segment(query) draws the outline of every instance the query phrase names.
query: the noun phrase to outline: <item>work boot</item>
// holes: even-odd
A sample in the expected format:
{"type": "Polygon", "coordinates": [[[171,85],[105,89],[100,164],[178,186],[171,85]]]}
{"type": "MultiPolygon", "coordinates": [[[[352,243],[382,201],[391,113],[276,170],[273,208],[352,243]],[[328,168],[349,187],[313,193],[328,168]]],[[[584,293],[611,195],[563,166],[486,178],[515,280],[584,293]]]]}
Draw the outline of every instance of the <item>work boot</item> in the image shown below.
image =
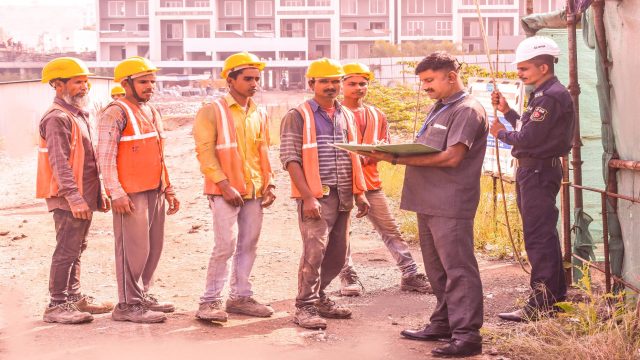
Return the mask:
{"type": "Polygon", "coordinates": [[[94,297],[88,295],[78,294],[68,295],[68,301],[74,304],[79,310],[83,312],[87,312],[91,314],[100,314],[107,313],[113,310],[114,306],[112,302],[105,302],[97,303],[94,297]]]}
{"type": "Polygon", "coordinates": [[[163,312],[155,311],[151,310],[142,303],[132,304],[121,303],[114,307],[112,314],[112,319],[115,321],[130,321],[136,323],[159,323],[165,321],[167,318],[163,312]]]}
{"type": "Polygon", "coordinates": [[[433,292],[429,282],[425,274],[419,273],[409,275],[407,276],[403,276],[401,280],[401,291],[413,291],[421,293],[428,293],[432,294],[433,292]]]}
{"type": "Polygon", "coordinates": [[[364,288],[357,275],[354,271],[345,271],[340,274],[341,285],[340,294],[343,296],[358,296],[362,295],[364,288]]]}
{"type": "Polygon", "coordinates": [[[199,319],[204,320],[219,322],[226,322],[228,318],[228,314],[222,308],[222,300],[214,300],[216,301],[205,302],[200,304],[195,316],[199,319]]]}
{"type": "Polygon", "coordinates": [[[323,317],[328,318],[343,319],[350,318],[352,314],[351,310],[345,307],[337,305],[334,301],[326,296],[321,298],[316,301],[315,306],[318,311],[318,314],[323,317]]]}
{"type": "Polygon", "coordinates": [[[175,307],[173,303],[169,302],[159,302],[157,298],[153,295],[147,293],[143,295],[143,299],[142,301],[145,306],[150,310],[155,311],[166,313],[170,313],[175,311],[175,307]]]}
{"type": "Polygon", "coordinates": [[[258,317],[270,317],[274,312],[273,308],[269,305],[261,304],[257,301],[251,297],[239,297],[235,298],[231,298],[227,299],[226,304],[226,312],[231,313],[241,314],[258,317]]]}
{"type": "Polygon", "coordinates": [[[94,318],[90,313],[81,311],[72,303],[68,302],[66,302],[59,304],[50,304],[45,310],[42,321],[50,323],[73,324],[77,324],[91,322],[94,318]]]}
{"type": "Polygon", "coordinates": [[[309,329],[326,329],[328,323],[324,319],[319,316],[317,308],[313,305],[306,305],[297,309],[293,320],[295,324],[299,325],[301,327],[309,329]]]}

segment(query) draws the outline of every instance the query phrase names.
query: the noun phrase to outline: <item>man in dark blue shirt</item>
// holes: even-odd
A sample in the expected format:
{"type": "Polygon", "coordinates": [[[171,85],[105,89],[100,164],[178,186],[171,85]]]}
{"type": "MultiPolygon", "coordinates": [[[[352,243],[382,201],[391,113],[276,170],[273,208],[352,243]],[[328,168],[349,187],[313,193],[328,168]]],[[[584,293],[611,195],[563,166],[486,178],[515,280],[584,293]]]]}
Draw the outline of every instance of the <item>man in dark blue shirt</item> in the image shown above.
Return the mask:
{"type": "Polygon", "coordinates": [[[530,283],[532,291],[525,307],[514,312],[497,314],[500,318],[512,321],[532,321],[553,310],[553,304],[565,299],[567,290],[562,263],[562,255],[556,226],[559,212],[555,204],[562,180],[562,170],[559,158],[567,154],[571,148],[575,124],[572,98],[567,90],[554,75],[554,65],[560,52],[556,43],[550,38],[536,36],[524,40],[516,49],[516,58],[518,77],[527,85],[532,85],[536,88],[530,95],[527,107],[521,116],[511,109],[500,92],[496,90],[492,95],[493,104],[517,130],[508,132],[498,120],[493,122],[490,129],[491,134],[500,141],[513,146],[512,153],[518,162],[516,177],[516,191],[518,208],[522,216],[525,247],[532,268],[530,283]]]}

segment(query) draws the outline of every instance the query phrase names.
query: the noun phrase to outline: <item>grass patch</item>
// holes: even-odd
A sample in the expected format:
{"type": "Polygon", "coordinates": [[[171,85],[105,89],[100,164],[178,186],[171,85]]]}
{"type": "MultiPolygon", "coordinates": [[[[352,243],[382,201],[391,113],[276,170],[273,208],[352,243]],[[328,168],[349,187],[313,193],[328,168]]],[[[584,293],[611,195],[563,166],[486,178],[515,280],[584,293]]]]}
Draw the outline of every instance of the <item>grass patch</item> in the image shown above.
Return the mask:
{"type": "Polygon", "coordinates": [[[638,312],[625,306],[624,295],[599,294],[592,290],[589,276],[585,274],[579,284],[581,298],[580,302],[564,302],[556,304],[565,311],[560,313],[554,318],[526,324],[510,330],[487,330],[487,336],[495,342],[497,350],[513,359],[636,359],[640,358],[640,337],[638,312]]]}

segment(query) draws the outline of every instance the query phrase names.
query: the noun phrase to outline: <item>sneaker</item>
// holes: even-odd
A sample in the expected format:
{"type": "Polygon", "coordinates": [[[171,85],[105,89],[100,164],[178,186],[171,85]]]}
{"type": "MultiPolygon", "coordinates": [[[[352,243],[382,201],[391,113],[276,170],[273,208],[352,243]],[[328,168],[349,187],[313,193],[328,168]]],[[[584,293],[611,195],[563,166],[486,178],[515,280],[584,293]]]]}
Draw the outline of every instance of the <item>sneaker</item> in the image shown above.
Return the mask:
{"type": "Polygon", "coordinates": [[[45,310],[42,321],[50,323],[73,324],[77,324],[91,322],[94,318],[90,313],[81,311],[72,303],[67,302],[56,305],[48,306],[45,310]]]}
{"type": "Polygon", "coordinates": [[[364,287],[360,281],[357,274],[352,271],[348,271],[350,272],[345,272],[340,274],[341,285],[340,294],[343,296],[360,296],[364,291],[364,287]]]}
{"type": "Polygon", "coordinates": [[[241,314],[258,317],[270,317],[274,312],[273,308],[269,305],[261,304],[251,297],[239,297],[234,299],[230,298],[226,300],[226,311],[229,313],[234,313],[241,314]]]}
{"type": "Polygon", "coordinates": [[[351,310],[343,306],[339,306],[332,300],[326,296],[316,301],[315,306],[317,310],[319,315],[326,318],[330,318],[343,319],[350,318],[352,314],[351,310]]]}
{"type": "Polygon", "coordinates": [[[112,319],[116,321],[130,321],[136,323],[157,323],[164,322],[167,318],[165,313],[151,310],[142,303],[130,304],[121,303],[114,307],[112,314],[112,319]]]}
{"type": "Polygon", "coordinates": [[[105,302],[97,303],[94,297],[86,295],[78,294],[68,296],[68,301],[74,304],[80,311],[85,312],[92,314],[100,314],[107,313],[113,310],[114,306],[112,302],[105,302]]]}
{"type": "Polygon", "coordinates": [[[228,318],[228,314],[222,308],[222,300],[216,300],[214,301],[201,303],[197,312],[195,316],[199,319],[218,322],[226,322],[228,318]]]}
{"type": "Polygon", "coordinates": [[[433,292],[429,282],[425,274],[420,273],[416,273],[408,276],[403,276],[401,280],[401,291],[415,291],[421,293],[428,293],[432,294],[433,292]]]}
{"type": "Polygon", "coordinates": [[[304,328],[311,329],[326,329],[327,325],[326,320],[319,316],[317,308],[313,305],[307,305],[301,308],[297,308],[293,319],[294,323],[304,328]]]}
{"type": "Polygon", "coordinates": [[[175,311],[175,307],[173,303],[169,302],[159,302],[157,298],[153,295],[147,293],[143,295],[143,299],[142,301],[144,305],[148,307],[149,310],[161,312],[166,313],[170,313],[175,311]]]}

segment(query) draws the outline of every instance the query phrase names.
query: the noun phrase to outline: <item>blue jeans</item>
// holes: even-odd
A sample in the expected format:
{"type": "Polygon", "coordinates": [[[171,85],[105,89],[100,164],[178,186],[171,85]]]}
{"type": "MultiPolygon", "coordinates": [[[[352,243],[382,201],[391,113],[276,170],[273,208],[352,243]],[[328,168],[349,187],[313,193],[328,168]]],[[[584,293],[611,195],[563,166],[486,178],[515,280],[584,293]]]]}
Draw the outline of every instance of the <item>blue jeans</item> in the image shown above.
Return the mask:
{"type": "Polygon", "coordinates": [[[257,253],[257,245],[261,229],[263,214],[260,198],[244,200],[244,205],[237,207],[230,205],[220,196],[209,196],[209,202],[213,217],[214,247],[210,259],[207,273],[205,293],[200,299],[202,303],[221,299],[221,293],[229,275],[230,259],[231,261],[230,298],[245,297],[253,295],[249,278],[257,253]]]}

